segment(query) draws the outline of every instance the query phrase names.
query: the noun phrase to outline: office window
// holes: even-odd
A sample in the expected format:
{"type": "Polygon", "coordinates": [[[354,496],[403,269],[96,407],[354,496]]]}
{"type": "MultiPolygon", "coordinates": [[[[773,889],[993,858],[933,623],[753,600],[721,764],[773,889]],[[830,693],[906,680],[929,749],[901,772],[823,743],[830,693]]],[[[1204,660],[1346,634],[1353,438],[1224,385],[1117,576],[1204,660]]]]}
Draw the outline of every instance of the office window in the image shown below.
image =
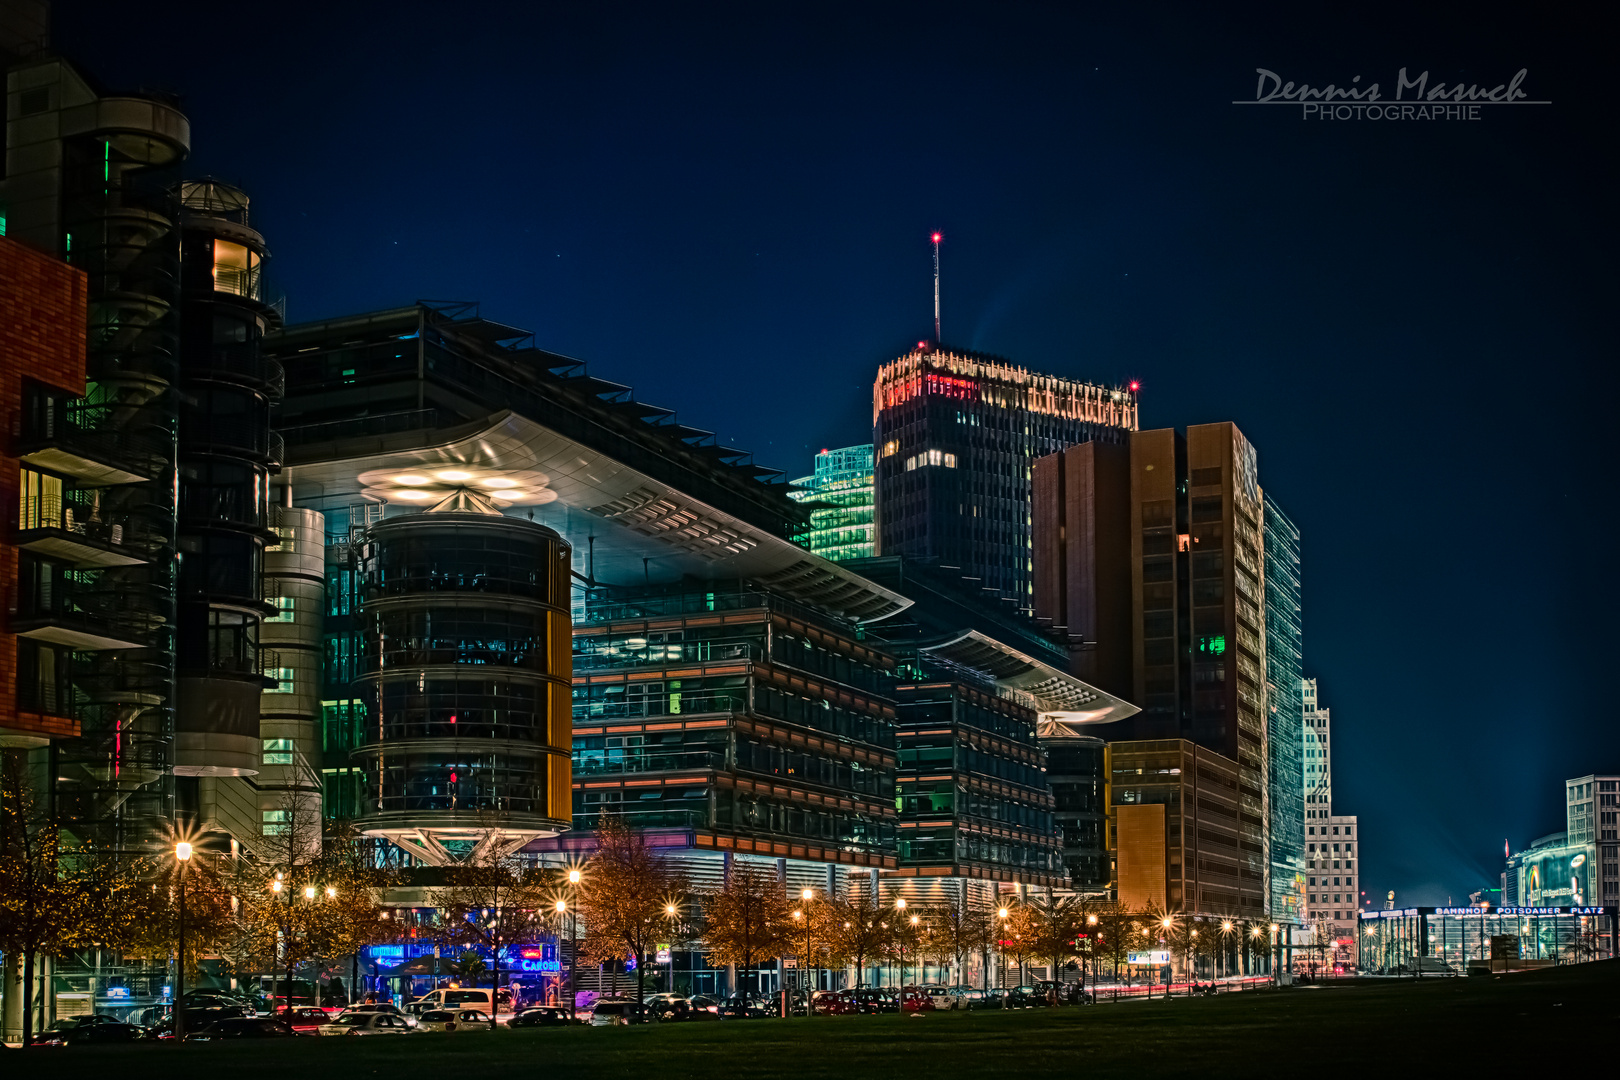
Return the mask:
{"type": "Polygon", "coordinates": [[[293,740],[284,738],[262,739],[262,764],[267,765],[292,765],[294,761],[294,747],[293,740]]]}
{"type": "Polygon", "coordinates": [[[293,597],[279,596],[271,599],[277,610],[275,615],[267,617],[262,621],[269,623],[287,623],[293,621],[294,601],[293,597]]]}
{"type": "Polygon", "coordinates": [[[267,689],[268,693],[294,693],[294,668],[281,667],[267,670],[266,676],[275,680],[276,685],[267,689]]]}
{"type": "Polygon", "coordinates": [[[261,812],[261,831],[265,836],[281,835],[287,832],[289,812],[284,810],[266,810],[261,812]]]}

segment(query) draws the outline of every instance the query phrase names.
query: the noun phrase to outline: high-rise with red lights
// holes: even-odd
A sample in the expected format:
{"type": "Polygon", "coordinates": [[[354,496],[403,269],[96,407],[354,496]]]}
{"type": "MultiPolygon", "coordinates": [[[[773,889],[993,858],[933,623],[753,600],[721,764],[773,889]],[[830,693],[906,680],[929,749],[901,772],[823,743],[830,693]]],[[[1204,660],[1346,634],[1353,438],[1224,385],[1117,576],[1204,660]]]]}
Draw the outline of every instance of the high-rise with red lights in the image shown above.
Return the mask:
{"type": "Polygon", "coordinates": [[[1036,458],[1082,442],[1121,444],[1137,426],[1137,402],[1132,391],[1033,373],[1000,358],[925,344],[879,369],[874,385],[875,510],[877,554],[925,558],[958,568],[1025,612],[1032,607],[1031,467],[1036,458]]]}

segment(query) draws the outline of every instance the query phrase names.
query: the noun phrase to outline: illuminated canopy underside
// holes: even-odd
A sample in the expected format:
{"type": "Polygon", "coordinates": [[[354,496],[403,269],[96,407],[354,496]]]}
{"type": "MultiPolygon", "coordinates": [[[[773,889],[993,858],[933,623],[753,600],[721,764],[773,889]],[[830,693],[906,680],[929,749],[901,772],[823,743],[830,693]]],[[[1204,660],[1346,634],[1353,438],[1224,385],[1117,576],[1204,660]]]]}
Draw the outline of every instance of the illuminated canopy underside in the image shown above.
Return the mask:
{"type": "Polygon", "coordinates": [[[362,493],[404,503],[420,500],[398,497],[413,489],[427,496],[444,483],[482,486],[498,500],[502,489],[488,487],[504,474],[519,478],[528,496],[511,508],[557,531],[574,546],[574,565],[606,585],[677,581],[686,576],[709,581],[748,579],[798,602],[864,623],[885,618],[911,605],[910,600],[768,532],[728,515],[604,454],[508,410],[434,445],[368,453],[359,445],[351,456],[294,467],[292,481],[299,492],[330,508],[342,507],[362,493]],[[414,482],[392,484],[390,477],[405,477],[414,482]]]}
{"type": "Polygon", "coordinates": [[[985,673],[1015,697],[1020,698],[1039,714],[1037,735],[1044,738],[1086,734],[1078,727],[1119,721],[1140,712],[1140,708],[1104,692],[1044,662],[972,629],[948,640],[922,647],[922,651],[964,667],[985,673]]]}

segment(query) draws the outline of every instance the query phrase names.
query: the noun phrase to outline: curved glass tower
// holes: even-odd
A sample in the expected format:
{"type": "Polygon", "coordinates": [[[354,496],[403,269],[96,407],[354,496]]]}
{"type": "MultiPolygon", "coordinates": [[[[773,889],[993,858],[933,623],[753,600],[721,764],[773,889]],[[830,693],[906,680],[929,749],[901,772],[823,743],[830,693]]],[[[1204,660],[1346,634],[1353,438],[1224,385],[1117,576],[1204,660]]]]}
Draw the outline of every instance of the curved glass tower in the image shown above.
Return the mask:
{"type": "MultiPolygon", "coordinates": [[[[214,181],[187,182],[180,187],[184,316],[180,352],[177,669],[174,770],[177,777],[245,776],[257,773],[260,764],[259,697],[263,683],[259,653],[260,621],[275,611],[264,600],[262,581],[265,546],[276,541],[270,522],[269,475],[279,469],[279,454],[270,433],[269,409],[281,391],[281,366],[260,354],[260,339],[280,322],[279,312],[263,299],[261,271],[267,252],[263,237],[249,225],[247,196],[236,188],[214,181]]],[[[177,785],[182,809],[188,801],[185,786],[177,785]]]]}
{"type": "Polygon", "coordinates": [[[571,817],[571,628],[569,612],[570,546],[549,528],[502,514],[483,496],[461,490],[427,512],[386,519],[368,529],[361,552],[362,656],[358,681],[367,719],[352,755],[364,782],[358,824],[367,834],[387,838],[413,857],[434,865],[513,850],[532,839],[566,830],[571,817]]]}

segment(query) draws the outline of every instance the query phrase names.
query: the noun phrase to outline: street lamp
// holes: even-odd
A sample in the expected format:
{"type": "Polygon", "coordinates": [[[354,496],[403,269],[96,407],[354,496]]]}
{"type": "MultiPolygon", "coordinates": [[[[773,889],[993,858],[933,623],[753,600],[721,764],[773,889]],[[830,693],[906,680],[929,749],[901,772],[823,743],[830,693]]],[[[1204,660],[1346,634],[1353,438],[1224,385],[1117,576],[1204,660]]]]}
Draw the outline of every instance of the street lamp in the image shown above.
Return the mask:
{"type": "Polygon", "coordinates": [[[560,900],[557,908],[561,913],[566,906],[569,914],[569,939],[570,943],[568,984],[570,1022],[574,1021],[576,1017],[577,994],[576,990],[577,966],[577,894],[582,875],[578,868],[571,868],[567,875],[570,888],[570,903],[566,905],[560,900]]]}
{"type": "Polygon", "coordinates": [[[184,987],[186,894],[185,890],[186,868],[193,854],[192,844],[177,841],[174,852],[177,863],[179,912],[174,1009],[174,1037],[178,1043],[184,1040],[184,1022],[183,999],[184,987]]]}
{"type": "Polygon", "coordinates": [[[1001,921],[1001,936],[998,942],[1000,946],[1000,963],[998,971],[998,984],[1004,988],[1006,959],[1005,952],[1006,947],[1005,943],[1007,930],[1008,909],[1004,906],[997,909],[997,916],[1001,921]]]}

